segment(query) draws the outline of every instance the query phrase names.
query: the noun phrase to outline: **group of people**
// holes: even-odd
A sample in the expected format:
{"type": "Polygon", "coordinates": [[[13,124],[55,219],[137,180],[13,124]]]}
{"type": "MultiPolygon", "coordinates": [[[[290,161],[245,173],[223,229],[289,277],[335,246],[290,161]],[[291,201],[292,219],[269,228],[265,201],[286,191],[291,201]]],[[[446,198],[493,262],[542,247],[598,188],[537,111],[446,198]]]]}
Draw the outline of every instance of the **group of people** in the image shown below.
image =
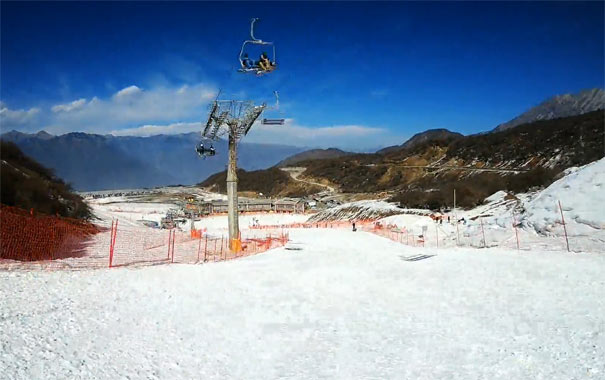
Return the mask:
{"type": "Polygon", "coordinates": [[[275,67],[275,62],[271,62],[266,52],[263,52],[258,61],[251,60],[246,52],[243,56],[242,55],[241,64],[244,69],[256,69],[264,71],[272,71],[275,67]]]}
{"type": "Polygon", "coordinates": [[[196,152],[197,152],[199,156],[213,156],[216,154],[215,149],[211,144],[210,148],[205,148],[205,147],[203,143],[199,143],[196,147],[196,152]]]}

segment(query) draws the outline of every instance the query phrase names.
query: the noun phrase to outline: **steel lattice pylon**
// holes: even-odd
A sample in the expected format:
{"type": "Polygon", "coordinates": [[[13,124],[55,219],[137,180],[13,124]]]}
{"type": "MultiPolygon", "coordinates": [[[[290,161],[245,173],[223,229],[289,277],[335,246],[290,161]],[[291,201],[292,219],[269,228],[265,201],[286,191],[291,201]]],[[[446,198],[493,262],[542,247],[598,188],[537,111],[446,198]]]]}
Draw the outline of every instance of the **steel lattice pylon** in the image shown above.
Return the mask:
{"type": "Polygon", "coordinates": [[[265,103],[256,107],[252,101],[224,100],[215,100],[210,106],[210,110],[207,122],[202,132],[202,137],[208,139],[215,140],[224,135],[228,136],[229,153],[228,160],[227,178],[228,212],[228,224],[230,244],[230,248],[235,251],[241,249],[238,218],[237,172],[237,144],[249,131],[253,124],[267,107],[265,103]]]}
{"type": "Polygon", "coordinates": [[[266,103],[257,106],[251,101],[227,100],[215,100],[210,106],[210,110],[207,122],[202,132],[202,137],[213,140],[215,140],[224,135],[228,135],[237,142],[248,133],[252,125],[266,108],[266,103]]]}

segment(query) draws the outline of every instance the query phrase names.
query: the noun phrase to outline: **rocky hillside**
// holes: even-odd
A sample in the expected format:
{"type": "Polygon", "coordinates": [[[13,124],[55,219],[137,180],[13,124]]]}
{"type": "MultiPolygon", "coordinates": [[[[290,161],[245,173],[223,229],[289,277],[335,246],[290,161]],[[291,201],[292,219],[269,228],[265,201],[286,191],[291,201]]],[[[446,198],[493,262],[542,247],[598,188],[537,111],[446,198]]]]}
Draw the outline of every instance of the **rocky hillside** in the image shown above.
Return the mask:
{"type": "Polygon", "coordinates": [[[323,159],[332,158],[336,158],[345,156],[353,154],[336,148],[329,148],[327,149],[313,149],[302,152],[291,156],[279,162],[276,166],[279,167],[283,167],[294,166],[300,162],[307,160],[323,159]]]}
{"type": "Polygon", "coordinates": [[[302,176],[334,184],[342,191],[351,193],[388,192],[397,200],[409,207],[439,207],[452,202],[452,189],[457,188],[459,205],[470,207],[480,203],[485,197],[498,190],[524,191],[532,187],[548,185],[560,171],[568,167],[586,164],[601,158],[605,155],[603,146],[605,141],[603,126],[605,121],[603,111],[595,111],[584,115],[534,122],[496,133],[468,136],[451,141],[445,140],[428,141],[409,148],[385,154],[370,154],[349,156],[345,159],[334,159],[307,161],[298,164],[307,168],[302,176]]]}
{"type": "MultiPolygon", "coordinates": [[[[320,192],[323,188],[293,180],[290,175],[280,169],[274,167],[268,169],[248,172],[242,169],[237,170],[238,182],[238,192],[252,192],[259,196],[274,197],[297,197],[320,192]]],[[[211,191],[222,193],[226,194],[226,171],[222,171],[209,177],[198,185],[211,191]]]]}
{"type": "Polygon", "coordinates": [[[77,218],[87,218],[91,216],[89,208],[83,201],[81,197],[73,193],[70,186],[54,175],[53,171],[41,165],[36,161],[26,155],[12,142],[0,141],[1,181],[0,202],[5,205],[18,207],[29,211],[32,207],[36,212],[52,215],[58,214],[62,216],[77,218]]]}
{"type": "Polygon", "coordinates": [[[557,118],[572,116],[605,109],[605,92],[601,89],[592,89],[580,92],[576,94],[569,94],[559,95],[545,101],[537,106],[530,109],[519,116],[511,120],[496,127],[493,131],[501,131],[515,127],[519,125],[541,120],[549,120],[557,118]]]}
{"type": "Polygon", "coordinates": [[[421,144],[422,144],[434,141],[445,141],[449,142],[461,137],[463,137],[463,135],[459,133],[450,131],[446,129],[431,129],[424,132],[418,133],[413,136],[401,145],[397,145],[385,148],[378,151],[375,153],[382,154],[386,154],[395,152],[399,151],[403,149],[411,149],[421,144]]]}

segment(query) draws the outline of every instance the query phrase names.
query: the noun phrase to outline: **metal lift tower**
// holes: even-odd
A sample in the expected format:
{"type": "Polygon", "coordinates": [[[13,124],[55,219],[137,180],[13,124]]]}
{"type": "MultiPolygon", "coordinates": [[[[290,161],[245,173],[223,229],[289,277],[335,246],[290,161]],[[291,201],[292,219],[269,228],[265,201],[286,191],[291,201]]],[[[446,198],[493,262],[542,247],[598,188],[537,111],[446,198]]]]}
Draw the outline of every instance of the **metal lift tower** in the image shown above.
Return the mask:
{"type": "Polygon", "coordinates": [[[267,107],[265,103],[255,106],[253,101],[227,100],[215,100],[210,106],[210,111],[208,120],[202,132],[203,139],[216,140],[223,136],[227,135],[229,151],[227,175],[228,213],[228,221],[230,248],[233,250],[239,250],[240,244],[235,245],[233,242],[240,238],[238,218],[237,173],[237,144],[249,131],[253,124],[267,107]]]}

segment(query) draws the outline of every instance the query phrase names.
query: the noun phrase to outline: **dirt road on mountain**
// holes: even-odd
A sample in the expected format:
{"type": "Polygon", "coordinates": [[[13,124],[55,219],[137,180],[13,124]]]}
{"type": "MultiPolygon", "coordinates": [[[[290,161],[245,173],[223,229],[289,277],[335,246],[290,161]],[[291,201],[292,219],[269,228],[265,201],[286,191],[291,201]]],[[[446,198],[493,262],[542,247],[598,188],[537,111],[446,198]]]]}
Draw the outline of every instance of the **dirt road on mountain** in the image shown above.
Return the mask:
{"type": "Polygon", "coordinates": [[[290,175],[293,180],[325,188],[325,189],[331,193],[335,193],[336,189],[328,185],[299,178],[302,173],[307,169],[303,167],[286,167],[284,168],[280,168],[281,170],[286,172],[290,175]]]}

